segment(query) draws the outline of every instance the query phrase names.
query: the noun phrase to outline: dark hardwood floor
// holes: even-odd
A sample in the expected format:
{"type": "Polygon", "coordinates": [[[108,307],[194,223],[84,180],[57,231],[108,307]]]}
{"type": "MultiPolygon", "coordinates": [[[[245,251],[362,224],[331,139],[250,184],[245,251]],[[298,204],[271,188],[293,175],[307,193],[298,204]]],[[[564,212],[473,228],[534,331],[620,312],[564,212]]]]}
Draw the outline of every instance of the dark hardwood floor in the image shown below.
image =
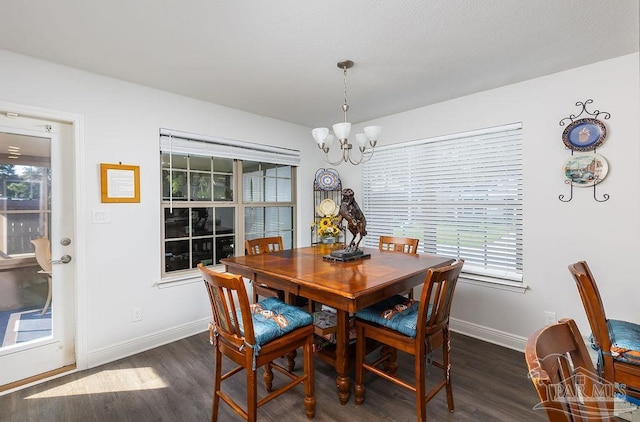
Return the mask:
{"type": "MultiPolygon", "coordinates": [[[[66,422],[115,421],[210,421],[213,378],[213,350],[208,341],[208,332],[198,335],[86,371],[73,374],[0,397],[0,421],[66,422]]],[[[462,335],[453,333],[452,344],[452,375],[455,409],[453,413],[448,412],[444,390],[426,405],[430,421],[480,422],[485,421],[546,421],[545,412],[531,410],[539,400],[529,379],[523,354],[462,335]]],[[[362,406],[355,406],[352,397],[345,407],[338,403],[335,384],[335,371],[317,358],[315,362],[317,408],[314,421],[412,421],[416,418],[413,394],[371,374],[365,378],[366,398],[362,406]]],[[[302,402],[303,392],[300,386],[258,409],[258,421],[306,421],[302,402]]],[[[232,390],[234,399],[243,400],[244,377],[241,373],[226,382],[226,391],[232,390]]],[[[400,372],[411,376],[413,364],[410,356],[401,354],[399,358],[400,372]]],[[[242,420],[222,403],[219,420],[224,422],[242,420]]],[[[437,375],[438,368],[432,368],[433,375],[437,375]]],[[[231,368],[227,360],[224,368],[231,368]]],[[[302,365],[298,356],[297,366],[302,365]]]]}

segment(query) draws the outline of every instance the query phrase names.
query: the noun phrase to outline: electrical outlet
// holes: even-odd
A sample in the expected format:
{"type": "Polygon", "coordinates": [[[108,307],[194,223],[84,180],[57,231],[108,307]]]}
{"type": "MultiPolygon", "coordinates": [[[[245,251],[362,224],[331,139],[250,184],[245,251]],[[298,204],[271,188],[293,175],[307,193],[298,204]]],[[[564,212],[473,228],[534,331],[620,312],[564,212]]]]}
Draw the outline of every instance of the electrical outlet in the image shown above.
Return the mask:
{"type": "Polygon", "coordinates": [[[136,307],[132,308],[132,322],[142,321],[142,309],[139,307],[136,307]]]}
{"type": "Polygon", "coordinates": [[[548,326],[556,323],[557,321],[557,316],[555,312],[547,311],[545,311],[544,314],[545,322],[545,326],[548,326]]]}

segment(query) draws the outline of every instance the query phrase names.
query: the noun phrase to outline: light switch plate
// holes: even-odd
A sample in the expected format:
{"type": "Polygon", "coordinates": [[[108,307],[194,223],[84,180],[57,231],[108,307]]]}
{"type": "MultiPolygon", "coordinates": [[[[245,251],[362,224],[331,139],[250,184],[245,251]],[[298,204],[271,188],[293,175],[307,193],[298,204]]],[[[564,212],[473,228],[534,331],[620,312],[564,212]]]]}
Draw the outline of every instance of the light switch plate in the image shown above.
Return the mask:
{"type": "Polygon", "coordinates": [[[103,209],[95,209],[95,207],[92,211],[92,223],[95,224],[106,224],[111,222],[109,210],[103,209]]]}

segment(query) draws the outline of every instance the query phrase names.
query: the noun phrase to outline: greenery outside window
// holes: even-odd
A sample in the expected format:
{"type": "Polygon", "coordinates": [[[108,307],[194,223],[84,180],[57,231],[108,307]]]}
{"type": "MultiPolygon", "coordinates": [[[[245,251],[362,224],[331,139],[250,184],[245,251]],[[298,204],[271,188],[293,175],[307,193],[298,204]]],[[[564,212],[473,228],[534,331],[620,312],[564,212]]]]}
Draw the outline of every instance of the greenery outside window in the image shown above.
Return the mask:
{"type": "Polygon", "coordinates": [[[29,242],[36,237],[49,237],[51,198],[51,174],[49,166],[16,165],[12,164],[0,164],[0,256],[5,259],[26,254],[33,254],[33,245],[29,242]]]}

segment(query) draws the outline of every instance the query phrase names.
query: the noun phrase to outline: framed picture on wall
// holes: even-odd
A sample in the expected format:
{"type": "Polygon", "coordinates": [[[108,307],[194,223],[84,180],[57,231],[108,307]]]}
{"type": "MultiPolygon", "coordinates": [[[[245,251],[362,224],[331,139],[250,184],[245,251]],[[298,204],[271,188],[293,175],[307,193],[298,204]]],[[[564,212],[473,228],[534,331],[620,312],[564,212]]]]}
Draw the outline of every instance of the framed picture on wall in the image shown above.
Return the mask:
{"type": "Polygon", "coordinates": [[[101,201],[104,203],[140,203],[140,183],[139,166],[129,165],[100,163],[101,185],[101,201]]]}

